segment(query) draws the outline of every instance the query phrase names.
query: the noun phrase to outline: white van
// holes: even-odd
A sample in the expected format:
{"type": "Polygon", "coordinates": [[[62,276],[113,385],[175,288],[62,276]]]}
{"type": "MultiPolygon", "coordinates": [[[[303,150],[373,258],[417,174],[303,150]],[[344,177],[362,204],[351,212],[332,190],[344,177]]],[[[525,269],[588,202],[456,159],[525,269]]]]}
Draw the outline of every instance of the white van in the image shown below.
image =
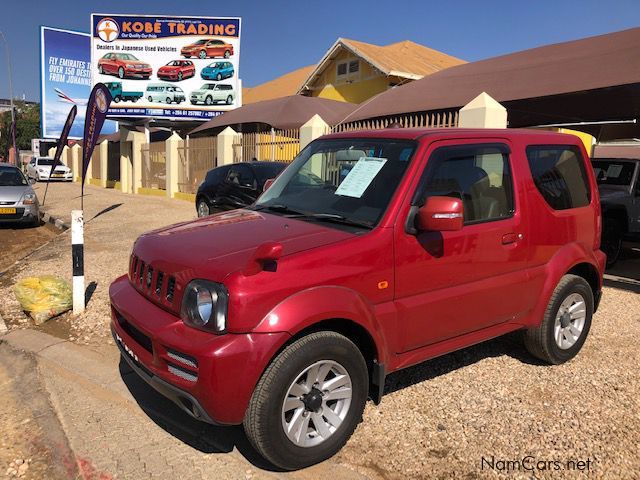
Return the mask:
{"type": "Polygon", "coordinates": [[[235,92],[232,85],[228,84],[209,83],[205,83],[198,89],[191,92],[190,97],[191,104],[203,103],[209,105],[220,102],[230,105],[234,102],[235,92]]]}
{"type": "Polygon", "coordinates": [[[151,83],[147,85],[145,96],[149,102],[163,102],[169,104],[175,102],[179,104],[187,99],[184,92],[180,87],[165,83],[151,83]]]}

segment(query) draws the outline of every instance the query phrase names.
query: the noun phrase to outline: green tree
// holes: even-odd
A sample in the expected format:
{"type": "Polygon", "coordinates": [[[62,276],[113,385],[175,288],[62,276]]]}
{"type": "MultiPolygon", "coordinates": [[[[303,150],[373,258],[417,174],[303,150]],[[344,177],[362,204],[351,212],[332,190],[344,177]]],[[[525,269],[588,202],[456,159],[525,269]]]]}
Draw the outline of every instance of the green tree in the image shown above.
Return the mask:
{"type": "MultiPolygon", "coordinates": [[[[17,125],[16,142],[19,150],[31,150],[31,139],[40,137],[40,108],[39,104],[27,104],[24,102],[15,100],[17,125]]],[[[2,114],[0,118],[0,154],[8,158],[9,149],[12,145],[11,130],[11,112],[7,111],[2,114]]]]}

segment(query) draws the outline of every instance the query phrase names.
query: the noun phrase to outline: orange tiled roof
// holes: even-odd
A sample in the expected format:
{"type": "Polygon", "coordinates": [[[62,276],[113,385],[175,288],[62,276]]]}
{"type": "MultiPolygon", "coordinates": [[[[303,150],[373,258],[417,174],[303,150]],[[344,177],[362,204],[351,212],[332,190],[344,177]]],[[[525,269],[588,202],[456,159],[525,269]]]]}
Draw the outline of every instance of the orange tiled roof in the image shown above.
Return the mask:
{"type": "Polygon", "coordinates": [[[315,65],[310,65],[293,71],[269,81],[254,87],[247,87],[242,89],[243,95],[243,104],[255,103],[255,102],[293,95],[297,92],[310,73],[314,70],[315,65]]]}

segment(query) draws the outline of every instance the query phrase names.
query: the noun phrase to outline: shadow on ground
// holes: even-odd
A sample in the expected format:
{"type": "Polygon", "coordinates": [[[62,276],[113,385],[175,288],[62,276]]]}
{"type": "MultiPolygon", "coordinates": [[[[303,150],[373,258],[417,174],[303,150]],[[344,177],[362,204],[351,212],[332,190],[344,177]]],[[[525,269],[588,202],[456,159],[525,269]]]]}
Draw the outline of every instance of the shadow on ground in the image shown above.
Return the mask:
{"type": "Polygon", "coordinates": [[[140,407],[152,421],[176,438],[192,447],[204,453],[229,453],[235,448],[253,465],[258,468],[271,471],[282,471],[262,458],[251,445],[245,434],[242,426],[215,426],[193,419],[172,402],[157,392],[136,374],[121,357],[119,366],[120,374],[125,384],[140,407]]]}

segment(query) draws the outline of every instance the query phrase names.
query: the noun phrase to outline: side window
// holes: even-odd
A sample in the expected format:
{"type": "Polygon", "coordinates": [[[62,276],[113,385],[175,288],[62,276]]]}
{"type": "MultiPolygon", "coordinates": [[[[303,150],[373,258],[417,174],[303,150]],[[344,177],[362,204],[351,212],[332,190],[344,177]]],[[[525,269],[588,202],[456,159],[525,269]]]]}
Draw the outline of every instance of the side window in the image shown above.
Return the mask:
{"type": "Polygon", "coordinates": [[[250,168],[246,165],[241,164],[237,164],[232,166],[227,176],[227,182],[238,185],[243,186],[253,186],[255,178],[250,168]]]}
{"type": "Polygon", "coordinates": [[[450,196],[463,200],[465,224],[470,224],[501,219],[511,217],[514,211],[513,185],[508,156],[508,147],[500,144],[485,144],[448,147],[443,147],[436,150],[429,160],[425,173],[422,203],[430,196],[450,196]]]}
{"type": "Polygon", "coordinates": [[[337,66],[337,76],[342,76],[347,74],[347,64],[346,62],[344,63],[339,63],[337,66]]]}
{"type": "Polygon", "coordinates": [[[556,210],[562,210],[587,206],[590,202],[590,191],[584,161],[578,147],[561,145],[536,145],[527,147],[526,152],[529,165],[535,185],[549,206],[556,210]]]}

